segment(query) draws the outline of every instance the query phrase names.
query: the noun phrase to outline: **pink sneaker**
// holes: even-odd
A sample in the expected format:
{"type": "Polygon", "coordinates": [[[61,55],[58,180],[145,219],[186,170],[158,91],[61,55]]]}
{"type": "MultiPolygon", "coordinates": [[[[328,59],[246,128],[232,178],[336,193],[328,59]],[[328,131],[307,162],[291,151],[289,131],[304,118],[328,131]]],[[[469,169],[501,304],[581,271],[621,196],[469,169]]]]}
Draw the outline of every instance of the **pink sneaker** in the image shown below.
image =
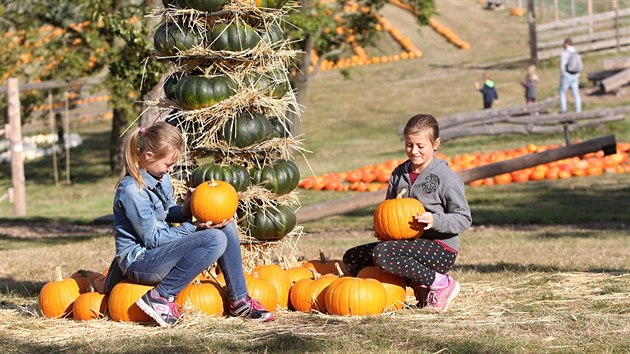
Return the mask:
{"type": "Polygon", "coordinates": [[[456,297],[460,291],[460,284],[456,281],[448,274],[448,286],[440,289],[429,291],[427,298],[427,307],[431,308],[439,312],[446,312],[450,304],[456,297]]]}

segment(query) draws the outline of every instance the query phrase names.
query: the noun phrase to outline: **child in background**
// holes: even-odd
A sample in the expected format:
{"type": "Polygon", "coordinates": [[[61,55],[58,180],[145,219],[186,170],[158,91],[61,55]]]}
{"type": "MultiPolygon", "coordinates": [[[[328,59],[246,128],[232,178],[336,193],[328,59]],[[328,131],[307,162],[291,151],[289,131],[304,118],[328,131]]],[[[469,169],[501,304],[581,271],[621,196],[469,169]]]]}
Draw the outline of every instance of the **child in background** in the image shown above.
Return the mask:
{"type": "Polygon", "coordinates": [[[495,101],[498,103],[499,99],[495,84],[491,79],[489,72],[484,72],[482,76],[483,84],[482,86],[479,82],[475,82],[476,89],[482,93],[483,101],[483,109],[490,109],[495,101]]]}
{"type": "Polygon", "coordinates": [[[538,77],[536,73],[536,66],[532,64],[528,66],[526,74],[524,78],[521,83],[525,90],[525,98],[527,104],[532,104],[536,102],[538,77]]]}
{"type": "Polygon", "coordinates": [[[433,156],[440,145],[439,128],[436,119],[430,115],[421,114],[413,117],[408,121],[404,129],[404,141],[406,153],[409,159],[393,170],[385,199],[394,199],[403,189],[407,191],[403,197],[416,198],[422,203],[427,211],[414,217],[419,223],[427,224],[421,237],[413,240],[397,240],[365,244],[347,250],[342,258],[349,273],[356,276],[363,267],[375,265],[388,272],[407,279],[414,290],[420,307],[426,306],[444,313],[460,291],[460,284],[447,274],[455,262],[459,248],[459,234],[470,226],[472,221],[471,214],[465,195],[464,184],[457,174],[448,167],[447,162],[433,156]]]}
{"type": "Polygon", "coordinates": [[[225,275],[230,314],[260,321],[267,321],[275,318],[259,302],[249,297],[245,284],[239,240],[234,221],[230,219],[217,224],[207,223],[192,223],[190,205],[191,188],[180,206],[173,201],[173,190],[169,175],[184,150],[183,138],[177,128],[165,122],[159,122],[148,128],[141,127],[130,135],[124,147],[124,169],[117,186],[113,205],[116,254],[106,280],[106,293],[110,292],[116,282],[126,278],[141,284],[156,285],[135,303],[161,326],[170,326],[176,323],[180,315],[177,306],[173,301],[175,296],[199,274],[217,261],[225,275]],[[181,223],[176,228],[169,223],[181,223]]]}

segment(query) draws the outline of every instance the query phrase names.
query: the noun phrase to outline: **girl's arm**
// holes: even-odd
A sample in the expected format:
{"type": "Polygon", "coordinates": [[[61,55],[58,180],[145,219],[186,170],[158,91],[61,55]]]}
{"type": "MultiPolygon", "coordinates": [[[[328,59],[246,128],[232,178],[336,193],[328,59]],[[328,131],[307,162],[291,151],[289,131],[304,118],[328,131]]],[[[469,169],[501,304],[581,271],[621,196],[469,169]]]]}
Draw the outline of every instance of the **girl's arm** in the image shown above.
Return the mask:
{"type": "Polygon", "coordinates": [[[454,176],[451,183],[447,183],[446,188],[443,189],[444,193],[442,197],[445,205],[444,213],[437,213],[433,214],[433,229],[439,232],[446,233],[458,234],[462,232],[466,229],[471,226],[472,222],[471,212],[465,196],[464,185],[458,177],[454,176]]]}
{"type": "Polygon", "coordinates": [[[160,221],[156,219],[155,214],[157,209],[163,208],[161,202],[154,203],[150,200],[146,191],[140,190],[133,184],[121,194],[118,202],[124,211],[137,236],[141,239],[144,246],[150,249],[169,243],[178,238],[184,235],[190,234],[196,230],[196,226],[187,222],[175,228],[170,227],[169,223],[165,221],[160,221]]]}

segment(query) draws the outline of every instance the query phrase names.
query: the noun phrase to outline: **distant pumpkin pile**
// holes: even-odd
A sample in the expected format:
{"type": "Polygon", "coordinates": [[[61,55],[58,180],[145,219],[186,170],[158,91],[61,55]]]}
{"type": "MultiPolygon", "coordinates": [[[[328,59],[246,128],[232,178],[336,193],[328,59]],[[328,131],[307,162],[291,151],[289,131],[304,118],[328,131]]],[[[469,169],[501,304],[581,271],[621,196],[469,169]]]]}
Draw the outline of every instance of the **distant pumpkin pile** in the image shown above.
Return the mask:
{"type": "MultiPolygon", "coordinates": [[[[249,294],[260,301],[269,311],[297,311],[309,313],[314,312],[345,316],[349,315],[360,316],[376,315],[402,309],[408,296],[413,296],[413,290],[405,286],[404,279],[385,272],[376,267],[366,267],[355,277],[343,275],[343,263],[339,260],[330,260],[320,251],[320,258],[308,261],[294,262],[285,266],[274,264],[258,265],[245,274],[246,284],[249,294]]],[[[136,284],[126,280],[117,284],[109,295],[103,293],[106,270],[102,273],[80,270],[64,279],[58,269],[58,279],[47,283],[40,292],[38,300],[41,312],[46,318],[57,318],[74,319],[82,321],[107,318],[120,322],[153,323],[151,319],[134,302],[153,286],[136,284]]],[[[186,313],[198,312],[215,317],[226,316],[225,281],[221,273],[204,272],[178,294],[176,301],[186,313]]]]}
{"type": "Polygon", "coordinates": [[[298,141],[291,135],[287,112],[300,113],[288,79],[288,68],[297,53],[290,49],[283,30],[285,12],[282,8],[288,0],[180,0],[164,0],[164,8],[154,10],[152,16],[160,18],[162,22],[155,32],[154,38],[157,60],[166,60],[171,64],[172,72],[164,83],[165,98],[154,104],[168,113],[166,121],[178,127],[184,134],[186,145],[185,159],[178,172],[173,174],[176,193],[181,198],[188,186],[197,187],[190,206],[196,219],[221,221],[230,214],[237,202],[237,221],[242,238],[254,242],[279,241],[294,230],[296,223],[295,210],[299,202],[295,190],[300,179],[299,170],[293,161],[293,154],[300,149],[298,141]]]}

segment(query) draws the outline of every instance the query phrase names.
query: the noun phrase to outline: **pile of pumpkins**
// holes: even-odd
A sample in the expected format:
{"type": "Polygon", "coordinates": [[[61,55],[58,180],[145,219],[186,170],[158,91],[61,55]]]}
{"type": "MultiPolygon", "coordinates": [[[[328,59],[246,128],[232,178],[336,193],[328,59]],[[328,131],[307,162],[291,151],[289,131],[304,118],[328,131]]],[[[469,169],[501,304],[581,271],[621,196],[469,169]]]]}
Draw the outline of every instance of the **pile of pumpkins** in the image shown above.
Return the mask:
{"type": "MultiPolygon", "coordinates": [[[[329,260],[320,250],[320,257],[309,261],[295,262],[293,266],[284,268],[278,264],[257,265],[245,275],[246,285],[249,295],[261,302],[266,309],[275,312],[278,308],[306,312],[314,311],[335,315],[350,315],[365,316],[403,309],[407,296],[413,296],[413,290],[407,287],[405,279],[385,272],[376,266],[365,267],[354,277],[345,275],[346,271],[341,260],[329,260]]],[[[117,283],[109,295],[104,294],[104,285],[107,269],[102,273],[83,270],[77,271],[67,278],[62,278],[58,267],[58,279],[48,283],[40,290],[39,303],[42,314],[48,318],[72,317],[78,320],[89,320],[109,316],[113,321],[136,322],[151,322],[150,318],[134,303],[153,286],[136,284],[127,280],[117,283]]],[[[392,240],[411,239],[423,236],[423,225],[417,223],[413,217],[425,211],[424,206],[415,198],[403,198],[404,190],[395,198],[383,201],[377,207],[374,214],[374,228],[379,240],[392,240]]],[[[184,308],[191,306],[201,312],[213,316],[224,316],[227,303],[225,296],[225,280],[222,273],[205,271],[177,295],[176,302],[184,308]]]]}
{"type": "MultiPolygon", "coordinates": [[[[258,265],[245,275],[248,292],[252,298],[258,299],[265,308],[275,312],[280,309],[304,312],[319,312],[334,315],[355,315],[359,316],[374,315],[403,308],[406,297],[414,292],[405,286],[405,279],[384,272],[376,267],[365,267],[356,277],[344,276],[344,269],[341,260],[328,260],[322,255],[321,259],[305,261],[288,268],[276,264],[258,265]]],[[[109,295],[103,294],[105,275],[94,271],[79,270],[68,277],[49,282],[41,289],[38,299],[41,312],[44,317],[73,319],[82,321],[105,318],[121,322],[152,323],[151,319],[134,302],[154,286],[137,284],[127,280],[118,283],[109,295]]],[[[222,274],[204,272],[178,294],[175,301],[186,311],[197,311],[213,317],[220,317],[226,315],[225,281],[222,274]]]]}
{"type": "Polygon", "coordinates": [[[288,49],[283,27],[284,6],[288,0],[163,0],[164,8],[157,11],[163,21],[154,34],[155,57],[171,64],[171,72],[164,84],[165,97],[157,103],[160,108],[170,110],[166,121],[178,127],[185,136],[187,159],[171,177],[184,185],[202,190],[192,203],[193,213],[198,220],[219,222],[233,216],[236,202],[239,229],[245,234],[263,242],[281,240],[296,227],[297,194],[291,194],[297,187],[300,178],[299,169],[291,159],[290,147],[283,151],[276,146],[291,146],[296,143],[291,135],[286,113],[295,99],[288,77],[288,66],[293,52],[288,49]],[[220,182],[225,182],[233,187],[236,194],[220,182]]]}

